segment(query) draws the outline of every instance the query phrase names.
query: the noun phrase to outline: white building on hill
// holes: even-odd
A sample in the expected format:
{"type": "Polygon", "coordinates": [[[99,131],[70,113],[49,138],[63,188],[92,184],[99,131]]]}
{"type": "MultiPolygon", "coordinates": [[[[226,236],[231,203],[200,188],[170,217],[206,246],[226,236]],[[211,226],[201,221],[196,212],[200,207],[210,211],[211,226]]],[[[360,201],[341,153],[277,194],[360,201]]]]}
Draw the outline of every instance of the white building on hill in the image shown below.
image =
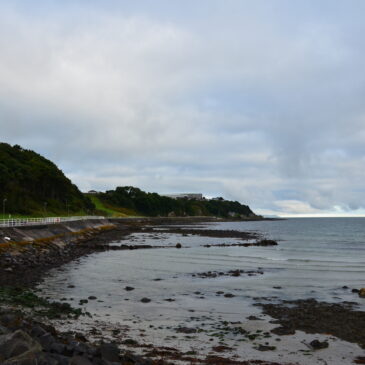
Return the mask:
{"type": "Polygon", "coordinates": [[[163,196],[175,199],[181,199],[198,200],[202,200],[204,199],[203,194],[199,193],[182,193],[180,194],[165,194],[161,196],[163,196]]]}

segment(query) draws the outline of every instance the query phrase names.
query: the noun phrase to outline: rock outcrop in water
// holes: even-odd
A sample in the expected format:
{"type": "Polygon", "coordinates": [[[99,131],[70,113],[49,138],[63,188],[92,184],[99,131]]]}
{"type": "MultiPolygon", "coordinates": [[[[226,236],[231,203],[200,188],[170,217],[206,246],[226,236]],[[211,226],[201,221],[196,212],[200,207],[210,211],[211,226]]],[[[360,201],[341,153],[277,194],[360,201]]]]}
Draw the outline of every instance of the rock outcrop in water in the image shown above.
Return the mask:
{"type": "Polygon", "coordinates": [[[320,302],[314,299],[284,301],[278,304],[260,304],[264,312],[274,318],[280,323],[281,327],[276,328],[271,332],[282,335],[293,334],[297,329],[308,333],[316,333],[331,334],[346,341],[358,343],[362,348],[365,348],[365,312],[355,310],[357,304],[351,302],[333,303],[320,302]]]}

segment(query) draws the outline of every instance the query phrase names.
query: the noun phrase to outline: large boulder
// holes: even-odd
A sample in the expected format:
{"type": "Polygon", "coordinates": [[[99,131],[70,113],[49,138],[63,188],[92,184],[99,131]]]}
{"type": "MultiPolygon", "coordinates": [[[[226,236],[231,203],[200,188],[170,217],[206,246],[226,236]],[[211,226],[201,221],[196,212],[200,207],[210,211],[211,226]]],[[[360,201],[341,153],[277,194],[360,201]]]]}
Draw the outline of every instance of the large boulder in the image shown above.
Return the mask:
{"type": "Polygon", "coordinates": [[[32,361],[37,359],[42,352],[42,348],[40,344],[29,336],[28,334],[21,330],[18,330],[12,333],[0,336],[0,363],[9,364],[32,364],[32,361]]]}
{"type": "Polygon", "coordinates": [[[365,298],[365,288],[361,288],[358,293],[359,297],[364,298],[365,298]]]}

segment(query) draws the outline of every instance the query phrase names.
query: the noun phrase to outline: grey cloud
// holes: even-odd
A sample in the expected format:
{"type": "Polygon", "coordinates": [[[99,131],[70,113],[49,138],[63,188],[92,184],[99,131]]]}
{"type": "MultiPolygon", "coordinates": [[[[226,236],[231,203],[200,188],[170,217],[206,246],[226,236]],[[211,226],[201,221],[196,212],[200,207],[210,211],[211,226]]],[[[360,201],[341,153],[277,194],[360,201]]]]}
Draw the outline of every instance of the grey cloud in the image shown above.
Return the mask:
{"type": "Polygon", "coordinates": [[[0,20],[0,125],[3,140],[34,149],[52,159],[83,189],[107,189],[126,184],[136,185],[147,190],[160,192],[199,191],[211,196],[218,195],[248,203],[255,209],[272,212],[318,214],[362,209],[364,200],[365,120],[365,77],[362,64],[365,53],[364,42],[360,36],[365,27],[358,14],[363,4],[353,0],[353,9],[324,1],[321,5],[331,11],[323,12],[313,1],[301,5],[283,0],[272,5],[259,1],[227,2],[224,8],[221,2],[203,2],[199,6],[186,2],[180,14],[178,5],[161,8],[163,2],[156,2],[156,8],[125,6],[109,1],[106,6],[96,1],[90,3],[86,17],[80,17],[87,6],[81,2],[50,11],[49,16],[41,19],[34,14],[30,15],[21,6],[1,5],[0,20]],[[184,14],[188,9],[197,11],[188,19],[184,14]]]}

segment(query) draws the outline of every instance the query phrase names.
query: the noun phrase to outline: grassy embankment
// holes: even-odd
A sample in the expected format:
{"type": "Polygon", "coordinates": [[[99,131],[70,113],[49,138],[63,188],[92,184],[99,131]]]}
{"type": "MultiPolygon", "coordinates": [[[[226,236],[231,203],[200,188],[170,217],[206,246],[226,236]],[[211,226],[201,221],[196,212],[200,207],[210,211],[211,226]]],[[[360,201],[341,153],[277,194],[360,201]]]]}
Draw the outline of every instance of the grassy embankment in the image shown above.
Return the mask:
{"type": "Polygon", "coordinates": [[[137,213],[137,212],[131,209],[124,208],[120,207],[116,207],[109,204],[103,202],[96,196],[92,194],[84,194],[89,197],[89,198],[95,206],[97,211],[101,214],[111,217],[136,217],[141,215],[137,213]]]}

